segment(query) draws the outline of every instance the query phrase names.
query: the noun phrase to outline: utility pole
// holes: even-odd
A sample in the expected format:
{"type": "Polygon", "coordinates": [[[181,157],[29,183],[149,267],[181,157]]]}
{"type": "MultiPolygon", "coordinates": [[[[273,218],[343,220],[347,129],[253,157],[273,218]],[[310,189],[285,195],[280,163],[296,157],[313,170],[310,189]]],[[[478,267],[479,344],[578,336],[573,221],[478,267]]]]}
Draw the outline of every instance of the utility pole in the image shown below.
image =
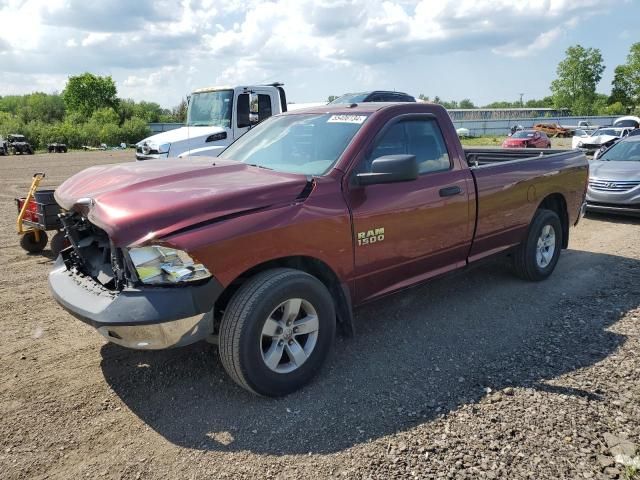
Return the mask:
{"type": "Polygon", "coordinates": [[[524,105],[523,104],[523,97],[524,93],[519,93],[520,97],[520,101],[521,109],[524,105]]]}

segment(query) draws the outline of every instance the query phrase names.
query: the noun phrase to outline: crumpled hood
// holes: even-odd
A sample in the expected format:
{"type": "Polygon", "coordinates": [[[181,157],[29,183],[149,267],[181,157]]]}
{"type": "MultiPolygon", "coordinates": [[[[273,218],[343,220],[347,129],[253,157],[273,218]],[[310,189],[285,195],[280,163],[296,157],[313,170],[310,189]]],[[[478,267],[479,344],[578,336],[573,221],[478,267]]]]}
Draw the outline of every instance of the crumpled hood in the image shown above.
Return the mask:
{"type": "Polygon", "coordinates": [[[640,162],[636,161],[601,161],[595,160],[590,162],[589,168],[590,178],[593,179],[597,179],[617,181],[627,181],[640,180],[640,162]]]}
{"type": "Polygon", "coordinates": [[[175,163],[162,160],[91,167],[66,180],[55,192],[55,198],[63,209],[83,212],[91,222],[106,231],[117,246],[126,246],[167,235],[176,230],[224,216],[254,209],[293,202],[307,184],[306,177],[302,175],[279,173],[233,161],[214,158],[199,157],[175,163]]]}
{"type": "Polygon", "coordinates": [[[602,145],[612,140],[620,138],[621,137],[609,135],[599,135],[597,136],[593,136],[581,138],[581,142],[584,144],[595,145],[602,145]]]}
{"type": "Polygon", "coordinates": [[[524,138],[506,138],[503,143],[504,145],[515,146],[525,146],[528,141],[528,139],[524,138]]]}

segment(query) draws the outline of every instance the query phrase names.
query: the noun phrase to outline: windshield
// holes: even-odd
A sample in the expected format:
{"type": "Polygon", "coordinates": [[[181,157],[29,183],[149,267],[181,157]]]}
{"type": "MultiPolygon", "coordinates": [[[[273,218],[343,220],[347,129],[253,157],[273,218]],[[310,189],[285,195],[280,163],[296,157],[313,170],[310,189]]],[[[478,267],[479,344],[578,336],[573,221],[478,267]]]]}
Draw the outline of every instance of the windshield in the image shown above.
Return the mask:
{"type": "Polygon", "coordinates": [[[615,144],[597,159],[603,161],[640,161],[640,141],[620,141],[615,144]]]}
{"type": "Polygon", "coordinates": [[[364,92],[362,93],[349,93],[339,97],[330,102],[332,104],[345,104],[358,103],[363,102],[370,92],[364,92]]]}
{"type": "Polygon", "coordinates": [[[512,135],[512,138],[531,138],[534,136],[534,132],[526,131],[518,131],[512,135]]]}
{"type": "Polygon", "coordinates": [[[216,126],[230,128],[232,111],[233,90],[216,91],[196,93],[192,94],[188,107],[187,122],[187,126],[216,126]]]}
{"type": "Polygon", "coordinates": [[[245,134],[221,153],[221,157],[282,172],[310,175],[323,175],[333,166],[366,119],[368,115],[340,114],[296,114],[273,117],[260,124],[245,134]]]}
{"type": "Polygon", "coordinates": [[[595,131],[592,136],[608,135],[613,136],[618,136],[620,135],[620,131],[615,129],[609,128],[605,129],[600,129],[595,131]]]}
{"type": "Polygon", "coordinates": [[[635,120],[631,119],[626,119],[628,120],[624,120],[616,121],[615,124],[616,127],[626,127],[639,128],[640,126],[639,122],[635,120]]]}

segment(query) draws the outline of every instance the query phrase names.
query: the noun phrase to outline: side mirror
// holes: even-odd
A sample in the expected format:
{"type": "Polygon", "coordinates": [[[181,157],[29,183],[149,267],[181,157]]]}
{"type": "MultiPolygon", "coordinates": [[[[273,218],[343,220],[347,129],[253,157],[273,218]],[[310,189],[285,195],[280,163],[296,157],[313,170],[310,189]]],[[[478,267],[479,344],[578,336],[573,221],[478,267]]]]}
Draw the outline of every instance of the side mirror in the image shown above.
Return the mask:
{"type": "Polygon", "coordinates": [[[418,178],[419,172],[417,160],[415,155],[399,154],[401,155],[387,155],[376,158],[372,163],[371,172],[362,173],[356,174],[356,180],[359,185],[371,185],[376,184],[402,182],[414,180],[418,178]]]}

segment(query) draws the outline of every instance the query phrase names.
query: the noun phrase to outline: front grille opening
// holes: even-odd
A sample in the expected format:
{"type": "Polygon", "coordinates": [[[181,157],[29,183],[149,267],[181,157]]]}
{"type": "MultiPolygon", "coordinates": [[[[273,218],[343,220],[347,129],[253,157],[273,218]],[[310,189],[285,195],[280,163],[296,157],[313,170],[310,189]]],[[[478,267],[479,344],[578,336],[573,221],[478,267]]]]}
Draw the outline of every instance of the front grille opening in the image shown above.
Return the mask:
{"type": "Polygon", "coordinates": [[[114,246],[105,232],[89,222],[87,219],[76,213],[61,215],[61,221],[66,234],[71,244],[71,248],[66,249],[61,253],[67,269],[75,273],[91,277],[104,287],[110,290],[120,290],[127,285],[127,277],[122,251],[114,246]]]}

